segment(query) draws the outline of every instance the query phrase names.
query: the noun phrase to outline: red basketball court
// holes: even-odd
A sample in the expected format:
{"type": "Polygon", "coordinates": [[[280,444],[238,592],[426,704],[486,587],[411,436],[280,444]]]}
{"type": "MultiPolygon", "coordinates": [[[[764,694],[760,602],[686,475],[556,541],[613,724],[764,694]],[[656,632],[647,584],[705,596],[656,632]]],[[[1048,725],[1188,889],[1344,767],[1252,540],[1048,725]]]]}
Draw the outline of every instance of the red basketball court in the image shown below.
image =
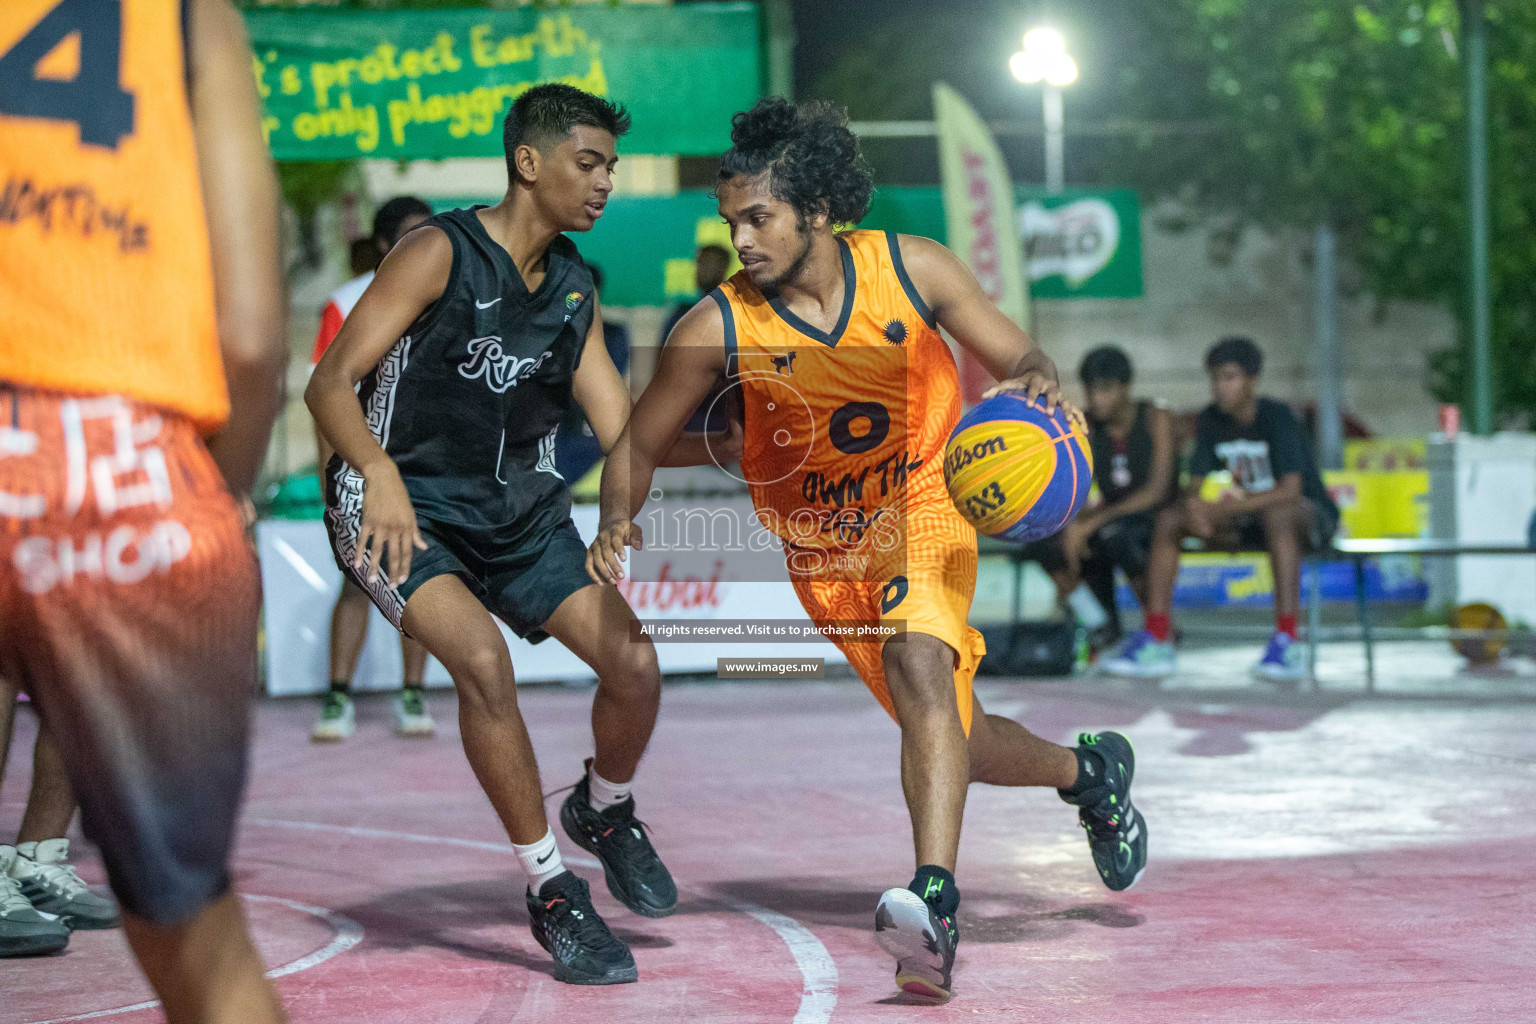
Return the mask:
{"type": "MultiPolygon", "coordinates": [[[[1015,715],[1053,740],[1106,726],[1127,731],[1138,747],[1137,795],[1153,837],[1148,875],[1131,893],[1112,894],[1099,885],[1072,810],[1051,793],[973,789],[958,875],[964,897],[955,997],[946,1007],[905,1007],[870,933],[878,892],[911,877],[911,851],[898,777],[898,733],[857,682],[671,685],[638,790],[641,812],[683,890],[677,915],[657,922],[626,914],[597,883],[596,903],[636,952],[640,984],[596,989],[560,985],[526,927],[520,870],[458,747],[451,696],[435,695],[440,737],[411,743],[389,736],[383,699],[361,701],[359,734],[342,746],[311,746],[305,735],[315,707],[309,700],[265,703],[236,868],[256,932],[294,1022],[394,1024],[576,1020],[811,1024],[887,1020],[1312,1022],[1499,1021],[1536,1019],[1529,965],[1536,953],[1536,902],[1524,840],[1536,834],[1524,797],[1536,774],[1536,708],[1527,678],[1440,679],[1439,697],[1402,689],[1366,702],[1335,686],[1316,697],[1249,688],[1215,653],[1161,690],[1090,680],[1059,684],[987,682],[978,688],[990,711],[1015,715]]],[[[0,961],[0,1024],[100,1020],[133,1024],[160,1019],[118,932],[83,932],[56,958],[0,961]]],[[[521,695],[550,790],[575,780],[588,749],[589,690],[531,686],[521,695]]],[[[32,716],[23,714],[0,812],[0,835],[14,834],[24,798],[32,716]]],[[[1424,645],[1389,650],[1383,667],[1424,665],[1424,645]]],[[[569,857],[580,874],[599,879],[592,860],[569,857]]],[[[100,882],[99,864],[85,855],[85,875],[100,882]]]]}

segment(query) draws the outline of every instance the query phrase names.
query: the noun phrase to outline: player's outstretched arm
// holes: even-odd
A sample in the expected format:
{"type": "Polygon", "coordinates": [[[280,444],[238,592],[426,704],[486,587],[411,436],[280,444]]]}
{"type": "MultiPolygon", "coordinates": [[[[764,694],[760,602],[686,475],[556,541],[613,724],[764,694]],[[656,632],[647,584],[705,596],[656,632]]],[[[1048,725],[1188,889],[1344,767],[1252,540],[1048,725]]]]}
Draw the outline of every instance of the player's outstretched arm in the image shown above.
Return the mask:
{"type": "Polygon", "coordinates": [[[231,405],[229,420],[209,441],[209,448],[232,492],[243,499],[253,486],[268,445],[271,429],[282,404],[287,355],[286,294],[280,259],[279,228],[280,197],[272,162],[260,128],[260,107],[251,70],[251,56],[242,20],[227,0],[195,0],[189,13],[191,79],[190,102],[211,250],[220,344],[231,405]]]}
{"type": "MultiPolygon", "coordinates": [[[[604,340],[600,307],[584,343],[583,353],[573,380],[573,398],[584,413],[605,456],[609,455],[621,435],[633,406],[627,384],[613,363],[604,340]]],[[[739,438],[739,431],[733,430],[709,437],[684,435],[679,437],[657,465],[666,467],[710,464],[712,451],[729,455],[739,438]]]]}
{"type": "Polygon", "coordinates": [[[370,431],[355,388],[427,308],[443,295],[452,268],[452,243],[440,228],[423,226],[407,234],[385,258],[376,275],[314,370],[304,396],[322,437],[364,478],[364,503],[354,567],[362,571],[372,549],[371,580],[385,574],[382,557],[386,547],[389,553],[388,577],[401,584],[408,577],[413,549],[425,549],[407,491],[395,466],[370,431]]]}
{"type": "Polygon", "coordinates": [[[572,382],[572,397],[584,414],[604,454],[608,455],[618,441],[630,414],[632,403],[627,385],[608,352],[605,341],[601,307],[594,295],[594,314],[572,382]]]}
{"type": "Polygon", "coordinates": [[[1043,394],[1049,411],[1062,402],[1055,364],[1024,330],[1007,318],[988,297],[969,268],[941,243],[918,236],[900,235],[899,240],[903,262],[918,291],[933,312],[937,321],[964,349],[969,350],[998,381],[983,397],[989,397],[1001,391],[1021,391],[1031,400],[1043,394]]]}
{"type": "Polygon", "coordinates": [[[596,583],[617,583],[621,578],[626,546],[641,547],[644,539],[633,520],[645,503],[655,470],[673,447],[683,426],[725,371],[724,320],[715,302],[707,299],[699,303],[680,320],[660,354],[654,376],[636,404],[617,443],[609,453],[601,479],[601,516],[598,534],[588,551],[587,570],[596,583]]]}

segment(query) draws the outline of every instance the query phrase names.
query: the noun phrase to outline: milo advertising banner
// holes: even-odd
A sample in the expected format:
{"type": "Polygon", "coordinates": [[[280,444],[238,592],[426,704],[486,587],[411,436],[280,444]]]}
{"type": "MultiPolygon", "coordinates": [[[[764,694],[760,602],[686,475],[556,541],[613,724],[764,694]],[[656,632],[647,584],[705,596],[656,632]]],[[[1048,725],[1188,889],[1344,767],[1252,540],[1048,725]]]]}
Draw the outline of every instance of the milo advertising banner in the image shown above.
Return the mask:
{"type": "Polygon", "coordinates": [[[536,83],[559,81],[623,103],[633,116],[633,129],[622,145],[626,153],[714,155],[729,147],[730,115],[753,104],[761,92],[760,25],[757,4],[741,2],[489,10],[466,8],[415,11],[319,10],[259,10],[246,13],[268,144],[277,160],[322,161],[360,158],[423,159],[501,156],[501,123],[513,100],[536,83]]]}
{"type": "Polygon", "coordinates": [[[1139,212],[1136,194],[1128,189],[1098,190],[1067,190],[1054,196],[1028,187],[1017,190],[1019,232],[1022,237],[1031,297],[1041,299],[1082,298],[1136,298],[1143,295],[1139,212]]]}

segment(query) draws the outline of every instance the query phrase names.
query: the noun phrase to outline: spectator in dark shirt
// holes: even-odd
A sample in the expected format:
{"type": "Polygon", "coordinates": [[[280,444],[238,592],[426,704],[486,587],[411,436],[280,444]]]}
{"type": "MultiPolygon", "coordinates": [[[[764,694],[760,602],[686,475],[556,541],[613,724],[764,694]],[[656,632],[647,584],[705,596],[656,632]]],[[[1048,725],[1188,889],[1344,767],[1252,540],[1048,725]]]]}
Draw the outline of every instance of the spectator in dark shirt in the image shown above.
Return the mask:
{"type": "Polygon", "coordinates": [[[1306,674],[1297,634],[1301,553],[1329,542],[1338,524],[1338,511],[1321,480],[1299,421],[1286,405],[1258,394],[1263,354],[1248,338],[1225,338],[1210,349],[1205,359],[1214,402],[1199,415],[1188,489],[1182,501],[1164,510],[1157,519],[1149,568],[1145,628],[1131,637],[1105,666],[1112,674],[1159,678],[1175,671],[1170,619],[1173,590],[1183,539],[1198,537],[1207,548],[1226,550],[1256,548],[1268,551],[1274,583],[1275,631],[1254,674],[1273,681],[1297,680],[1306,674]],[[1201,493],[1207,478],[1221,471],[1230,476],[1214,501],[1201,493]]]}
{"type": "Polygon", "coordinates": [[[1061,600],[1091,629],[1090,643],[1098,651],[1119,641],[1121,629],[1115,593],[1115,569],[1121,570],[1144,605],[1146,574],[1157,509],[1168,500],[1173,488],[1175,459],[1171,413],[1147,399],[1137,400],[1132,393],[1133,365],[1124,350],[1111,344],[1089,351],[1080,366],[1099,504],[1081,515],[1058,534],[1029,546],[1027,551],[1056,582],[1061,600]],[[1103,613],[1093,616],[1093,604],[1083,607],[1081,601],[1096,601],[1103,613]]]}

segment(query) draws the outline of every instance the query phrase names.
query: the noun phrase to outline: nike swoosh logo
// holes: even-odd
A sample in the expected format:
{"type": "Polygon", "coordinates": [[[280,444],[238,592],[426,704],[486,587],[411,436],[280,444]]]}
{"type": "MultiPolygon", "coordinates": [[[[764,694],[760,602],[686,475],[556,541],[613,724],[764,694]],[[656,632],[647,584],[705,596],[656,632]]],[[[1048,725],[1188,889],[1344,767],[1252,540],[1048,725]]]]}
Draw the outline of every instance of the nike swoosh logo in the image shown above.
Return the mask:
{"type": "Polygon", "coordinates": [[[485,309],[501,301],[501,297],[498,297],[488,302],[483,302],[475,301],[476,308],[481,309],[485,309]]]}
{"type": "Polygon", "coordinates": [[[544,857],[536,858],[536,864],[542,865],[553,856],[555,851],[551,851],[551,853],[545,855],[544,857]]]}

